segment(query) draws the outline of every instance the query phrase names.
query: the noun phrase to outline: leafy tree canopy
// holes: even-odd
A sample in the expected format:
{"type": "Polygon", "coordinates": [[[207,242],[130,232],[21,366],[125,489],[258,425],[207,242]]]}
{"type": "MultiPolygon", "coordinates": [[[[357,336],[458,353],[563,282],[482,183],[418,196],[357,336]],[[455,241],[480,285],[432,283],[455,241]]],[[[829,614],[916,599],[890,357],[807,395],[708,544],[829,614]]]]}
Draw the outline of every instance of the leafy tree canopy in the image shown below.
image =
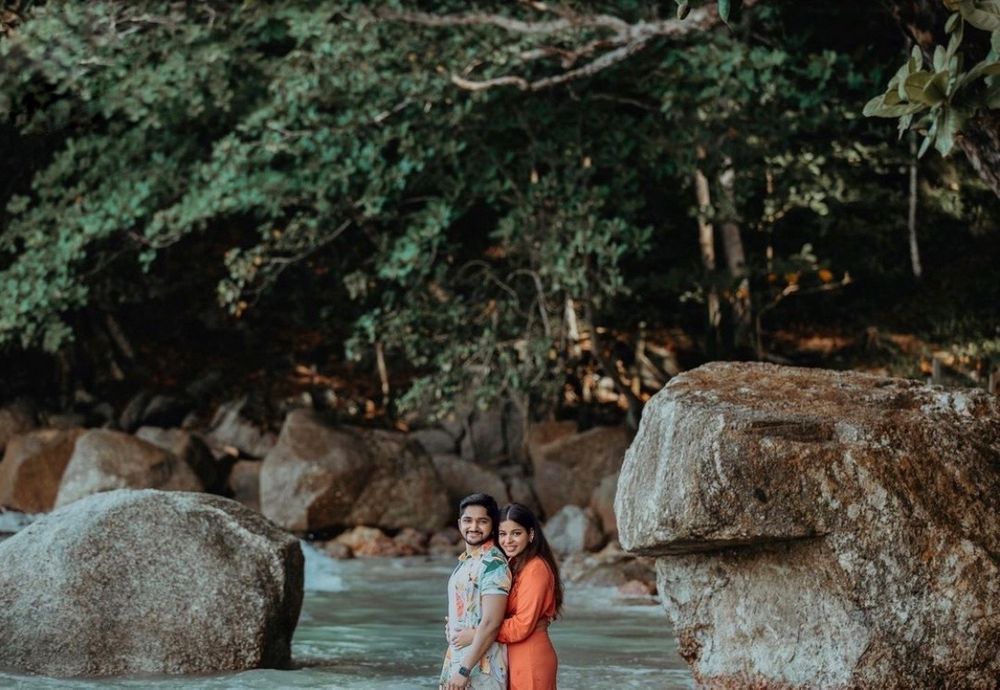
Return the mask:
{"type": "MultiPolygon", "coordinates": [[[[733,25],[667,35],[618,63],[549,89],[462,88],[453,75],[479,81],[500,77],[511,60],[527,66],[526,79],[545,79],[561,50],[567,65],[589,57],[569,54],[607,35],[604,27],[571,25],[554,37],[500,30],[492,24],[438,25],[405,20],[408,7],[283,1],[268,3],[40,3],[23,10],[0,39],[0,146],[5,154],[0,192],[0,344],[60,352],[78,345],[82,318],[125,313],[138,332],[152,321],[225,311],[227,328],[251,327],[264,338],[274,324],[317,331],[352,359],[368,360],[378,348],[411,375],[400,407],[439,408],[473,386],[484,397],[505,393],[548,395],[562,385],[565,350],[576,316],[616,328],[700,321],[701,309],[678,302],[710,285],[736,290],[731,277],[699,263],[694,215],[740,223],[746,240],[756,309],[794,281],[824,282],[873,258],[849,243],[878,244],[905,224],[904,149],[892,146],[892,128],[860,117],[863,104],[891,74],[904,45],[878,9],[859,10],[849,25],[875,27],[841,42],[827,40],[833,10],[754,2],[733,25]],[[697,167],[716,184],[712,206],[699,209],[691,183],[697,167]],[[731,197],[716,185],[727,169],[734,177],[731,197]]],[[[955,232],[996,226],[989,191],[962,167],[940,162],[927,175],[926,212],[955,232]]],[[[674,21],[670,3],[616,3],[616,15],[632,22],[674,21]]],[[[441,16],[468,12],[469,4],[434,3],[441,16]]],[[[536,11],[523,2],[508,15],[527,20],[536,11]]],[[[508,3],[479,3],[482,13],[509,10],[508,3]]],[[[921,71],[910,63],[893,88],[921,71]]]]}

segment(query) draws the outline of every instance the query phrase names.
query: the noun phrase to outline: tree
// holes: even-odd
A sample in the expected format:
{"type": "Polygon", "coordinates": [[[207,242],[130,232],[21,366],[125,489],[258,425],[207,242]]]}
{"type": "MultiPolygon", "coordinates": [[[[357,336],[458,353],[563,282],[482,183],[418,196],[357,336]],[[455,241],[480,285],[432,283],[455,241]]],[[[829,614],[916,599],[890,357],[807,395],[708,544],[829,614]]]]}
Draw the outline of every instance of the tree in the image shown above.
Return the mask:
{"type": "MultiPolygon", "coordinates": [[[[889,76],[878,66],[895,60],[899,42],[884,41],[877,21],[861,57],[812,28],[845,21],[818,8],[760,2],[727,29],[713,3],[694,8],[686,21],[660,16],[660,5],[625,3],[610,14],[598,3],[581,4],[575,13],[531,3],[443,3],[416,22],[398,5],[378,14],[354,2],[315,7],[288,0],[264,4],[34,4],[0,37],[0,164],[8,174],[0,199],[0,344],[59,352],[75,372],[112,368],[100,343],[111,342],[119,370],[144,356],[167,340],[228,349],[259,342],[315,360],[345,353],[393,393],[397,411],[446,406],[473,389],[483,398],[509,394],[538,403],[558,397],[584,331],[602,338],[589,367],[624,381],[628,369],[610,351],[641,324],[701,323],[703,310],[678,301],[715,292],[731,306],[748,295],[757,314],[792,285],[820,284],[838,263],[874,262],[854,275],[879,276],[889,250],[856,256],[838,238],[857,224],[872,228],[871,246],[900,233],[906,200],[898,191],[900,156],[889,148],[885,121],[857,119],[858,104],[889,76]],[[697,214],[744,245],[746,270],[702,270],[695,232],[697,214]],[[696,203],[695,168],[710,185],[712,207],[696,203]],[[119,341],[138,353],[130,361],[119,341]]],[[[941,228],[954,228],[976,214],[990,221],[961,169],[946,181],[926,163],[924,209],[957,208],[941,228]],[[950,190],[958,178],[961,204],[950,190]]]]}

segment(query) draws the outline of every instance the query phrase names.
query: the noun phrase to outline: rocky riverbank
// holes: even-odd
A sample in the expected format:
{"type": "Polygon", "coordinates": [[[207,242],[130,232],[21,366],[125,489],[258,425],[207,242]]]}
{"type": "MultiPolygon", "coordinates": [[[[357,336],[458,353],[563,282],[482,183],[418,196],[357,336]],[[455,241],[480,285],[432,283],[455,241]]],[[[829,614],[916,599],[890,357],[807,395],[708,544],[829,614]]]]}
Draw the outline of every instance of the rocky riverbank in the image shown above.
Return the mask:
{"type": "Polygon", "coordinates": [[[118,418],[96,429],[78,425],[84,418],[39,413],[23,402],[0,409],[0,442],[5,450],[0,466],[0,508],[41,514],[93,494],[121,488],[198,492],[229,497],[260,513],[285,530],[311,540],[335,558],[380,557],[457,552],[462,548],[453,525],[455,504],[463,496],[476,491],[490,492],[500,502],[521,501],[546,519],[546,529],[553,546],[566,559],[567,577],[622,586],[633,592],[655,591],[652,561],[623,554],[617,545],[617,528],[612,505],[619,469],[630,437],[622,426],[598,426],[580,432],[574,422],[547,422],[526,426],[511,404],[466,413],[438,424],[408,432],[344,425],[315,409],[293,409],[284,417],[277,434],[248,413],[246,398],[221,404],[206,423],[175,399],[152,395],[137,396],[118,418]],[[172,427],[153,426],[153,422],[180,420],[172,427]]]}
{"type": "MultiPolygon", "coordinates": [[[[1000,673],[1000,573],[995,565],[1000,545],[1000,401],[981,390],[952,390],[879,376],[754,364],[716,363],[677,376],[648,405],[633,443],[621,426],[579,430],[574,423],[550,422],[525,427],[507,406],[409,432],[341,425],[317,410],[292,410],[276,435],[241,415],[239,402],[221,406],[211,425],[149,426],[140,414],[136,429],[37,427],[35,420],[12,407],[0,409],[5,454],[0,466],[0,503],[18,510],[41,513],[63,505],[52,519],[93,501],[111,500],[113,489],[162,489],[156,495],[211,502],[220,494],[251,519],[312,540],[318,549],[339,559],[455,553],[462,549],[453,521],[457,498],[478,489],[528,504],[545,517],[547,534],[562,557],[564,578],[571,583],[617,586],[625,594],[645,595],[658,590],[679,638],[679,651],[704,687],[817,688],[990,688],[1000,673]]],[[[155,544],[156,524],[121,538],[121,544],[155,544]]],[[[65,595],[41,590],[33,595],[60,602],[65,595]]]]}

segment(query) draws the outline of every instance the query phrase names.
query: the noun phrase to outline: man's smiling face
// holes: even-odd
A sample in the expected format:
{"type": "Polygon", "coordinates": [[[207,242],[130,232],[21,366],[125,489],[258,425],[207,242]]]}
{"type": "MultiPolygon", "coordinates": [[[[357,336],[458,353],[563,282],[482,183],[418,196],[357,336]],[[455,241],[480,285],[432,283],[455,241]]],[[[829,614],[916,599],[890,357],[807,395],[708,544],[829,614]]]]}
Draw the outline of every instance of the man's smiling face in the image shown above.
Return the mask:
{"type": "Polygon", "coordinates": [[[477,546],[482,544],[490,537],[493,526],[486,507],[477,505],[469,505],[464,510],[458,522],[459,531],[466,543],[470,546],[477,546]]]}

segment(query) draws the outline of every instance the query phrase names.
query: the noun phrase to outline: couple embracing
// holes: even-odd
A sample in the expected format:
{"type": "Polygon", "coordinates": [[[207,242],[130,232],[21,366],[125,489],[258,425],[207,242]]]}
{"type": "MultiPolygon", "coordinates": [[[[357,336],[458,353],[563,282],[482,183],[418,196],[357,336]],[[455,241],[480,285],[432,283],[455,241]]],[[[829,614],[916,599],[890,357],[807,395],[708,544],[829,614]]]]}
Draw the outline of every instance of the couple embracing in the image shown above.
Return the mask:
{"type": "Polygon", "coordinates": [[[519,504],[508,505],[501,511],[492,497],[485,494],[473,494],[460,501],[458,526],[466,547],[448,583],[448,618],[446,628],[449,643],[440,680],[442,690],[556,690],[557,658],[547,632],[549,623],[560,613],[563,591],[556,562],[537,520],[530,510],[519,504]]]}

